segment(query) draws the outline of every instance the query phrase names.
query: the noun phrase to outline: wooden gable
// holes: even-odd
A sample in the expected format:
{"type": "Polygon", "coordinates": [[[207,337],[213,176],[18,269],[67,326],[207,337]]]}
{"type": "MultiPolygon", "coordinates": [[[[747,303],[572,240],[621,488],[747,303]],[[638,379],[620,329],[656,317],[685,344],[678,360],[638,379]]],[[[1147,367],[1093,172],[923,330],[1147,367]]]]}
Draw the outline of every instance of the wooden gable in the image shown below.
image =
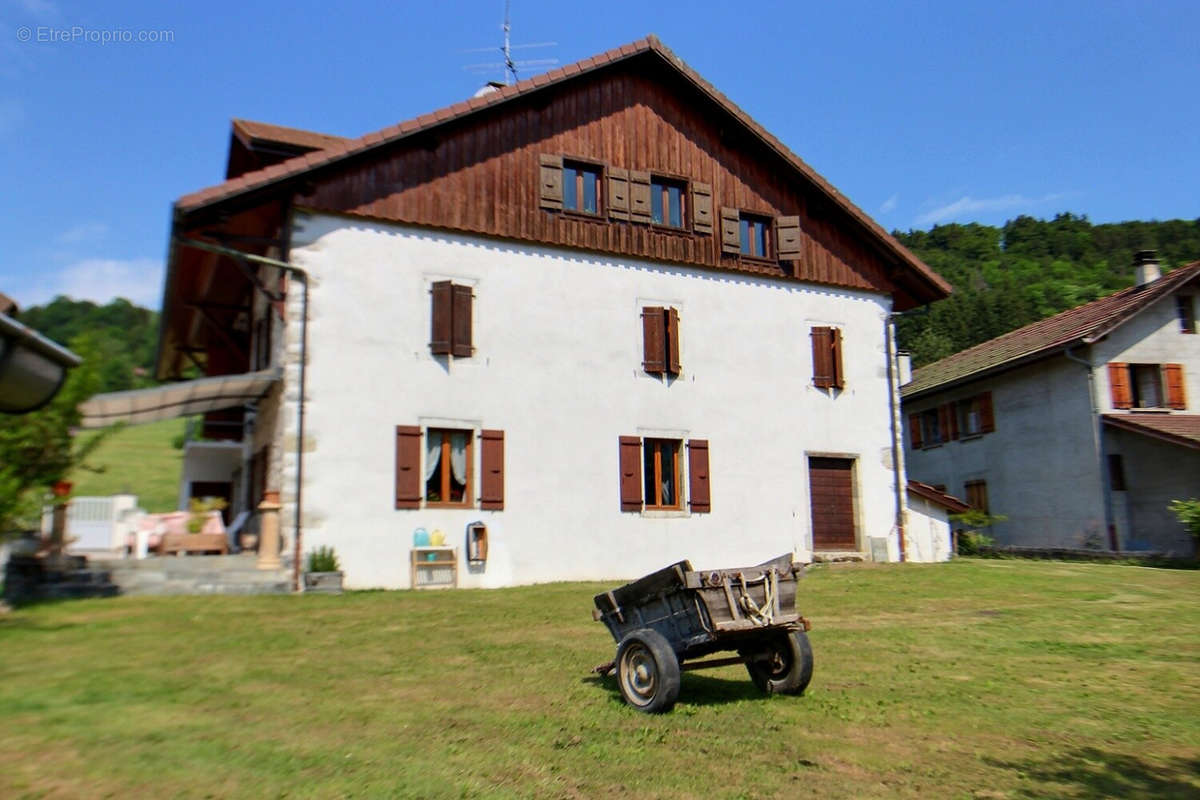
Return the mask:
{"type": "Polygon", "coordinates": [[[610,254],[761,274],[899,295],[898,308],[917,304],[893,278],[899,269],[842,210],[800,179],[778,154],[759,143],[733,116],[712,113],[712,102],[677,74],[652,62],[633,61],[485,110],[360,157],[311,183],[309,192],[294,196],[296,206],[610,254]],[[604,167],[606,195],[628,175],[646,173],[688,181],[693,204],[697,190],[710,217],[714,208],[734,208],[772,218],[793,218],[784,229],[793,258],[761,260],[722,251],[720,232],[691,218],[682,231],[636,221],[623,197],[605,198],[602,215],[592,216],[564,212],[543,197],[547,165],[565,157],[604,167]]]}

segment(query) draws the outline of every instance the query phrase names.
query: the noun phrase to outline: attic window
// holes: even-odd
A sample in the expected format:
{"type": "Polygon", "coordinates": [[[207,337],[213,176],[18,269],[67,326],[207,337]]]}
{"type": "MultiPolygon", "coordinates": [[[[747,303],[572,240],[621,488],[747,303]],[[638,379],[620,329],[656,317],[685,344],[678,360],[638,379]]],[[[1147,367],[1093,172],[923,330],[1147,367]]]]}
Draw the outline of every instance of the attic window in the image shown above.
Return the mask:
{"type": "Polygon", "coordinates": [[[767,259],[771,257],[771,218],[745,213],[741,213],[740,218],[740,237],[741,255],[750,257],[767,259]]]}
{"type": "Polygon", "coordinates": [[[654,224],[675,228],[683,228],[686,211],[687,184],[683,181],[673,180],[654,176],[651,181],[651,217],[654,224]]]}
{"type": "Polygon", "coordinates": [[[601,168],[596,165],[564,160],[563,165],[563,206],[564,210],[593,215],[599,214],[601,206],[601,168]]]}
{"type": "Polygon", "coordinates": [[[1188,334],[1192,334],[1196,333],[1196,329],[1193,297],[1189,295],[1176,295],[1177,312],[1180,325],[1180,332],[1188,334]]]}

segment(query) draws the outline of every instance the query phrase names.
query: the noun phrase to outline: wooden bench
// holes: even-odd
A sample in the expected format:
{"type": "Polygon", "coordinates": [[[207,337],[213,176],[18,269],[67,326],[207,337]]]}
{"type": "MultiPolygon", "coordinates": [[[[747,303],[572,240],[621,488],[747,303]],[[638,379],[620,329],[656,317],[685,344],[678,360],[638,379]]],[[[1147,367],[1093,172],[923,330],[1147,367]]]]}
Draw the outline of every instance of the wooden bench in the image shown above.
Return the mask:
{"type": "Polygon", "coordinates": [[[165,533],[158,545],[157,550],[158,555],[165,555],[191,553],[214,553],[223,555],[229,552],[225,533],[165,533]]]}

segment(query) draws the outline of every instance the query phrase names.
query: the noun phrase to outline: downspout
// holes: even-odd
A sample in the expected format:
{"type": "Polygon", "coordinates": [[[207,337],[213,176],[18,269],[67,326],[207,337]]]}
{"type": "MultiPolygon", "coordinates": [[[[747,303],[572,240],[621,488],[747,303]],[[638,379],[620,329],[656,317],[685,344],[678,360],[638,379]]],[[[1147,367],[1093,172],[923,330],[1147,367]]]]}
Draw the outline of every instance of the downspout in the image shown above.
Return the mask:
{"type": "Polygon", "coordinates": [[[902,449],[903,445],[899,423],[898,397],[899,391],[894,326],[894,319],[900,312],[891,312],[886,316],[885,326],[886,369],[888,384],[892,462],[894,477],[894,490],[895,508],[894,525],[898,534],[898,545],[899,559],[902,563],[906,560],[905,531],[905,519],[906,515],[904,469],[902,449]]]}
{"type": "MultiPolygon", "coordinates": [[[[308,273],[303,269],[284,261],[241,251],[198,240],[177,237],[175,241],[181,245],[230,257],[241,262],[248,262],[280,269],[301,282],[303,288],[302,297],[298,413],[297,426],[298,430],[296,452],[297,465],[295,487],[294,548],[292,591],[298,591],[300,584],[302,492],[306,385],[307,339],[309,292],[308,273]]],[[[283,295],[271,291],[253,279],[251,283],[273,303],[283,299],[283,295]]]]}
{"type": "Polygon", "coordinates": [[[1077,357],[1071,351],[1073,347],[1067,347],[1063,352],[1066,358],[1085,367],[1087,371],[1089,396],[1093,423],[1092,427],[1094,451],[1098,460],[1106,528],[1110,549],[1119,552],[1119,543],[1114,518],[1108,460],[1095,384],[1094,368],[1090,361],[1077,357]]]}

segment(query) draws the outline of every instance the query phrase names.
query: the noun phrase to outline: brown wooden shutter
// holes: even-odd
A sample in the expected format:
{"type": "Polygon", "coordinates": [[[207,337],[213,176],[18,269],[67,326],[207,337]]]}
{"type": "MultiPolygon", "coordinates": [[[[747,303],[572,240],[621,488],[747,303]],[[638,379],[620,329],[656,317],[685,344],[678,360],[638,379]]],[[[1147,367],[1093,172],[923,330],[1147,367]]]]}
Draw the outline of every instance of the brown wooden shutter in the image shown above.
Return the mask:
{"type": "Polygon", "coordinates": [[[504,432],[500,430],[482,430],[480,435],[481,445],[481,480],[480,507],[485,510],[502,510],[504,506],[504,432]]]}
{"type": "Polygon", "coordinates": [[[721,223],[722,252],[726,254],[739,254],[741,250],[740,229],[740,215],[736,208],[723,207],[720,209],[721,223]]]}
{"type": "Polygon", "coordinates": [[[982,393],[979,397],[980,405],[980,433],[990,433],[995,431],[995,424],[992,397],[991,391],[982,393]]]}
{"type": "Polygon", "coordinates": [[[540,204],[542,208],[561,210],[563,206],[563,158],[559,155],[541,154],[540,159],[540,204]]]}
{"type": "Polygon", "coordinates": [[[831,361],[833,372],[833,386],[839,389],[843,389],[845,385],[842,355],[842,336],[840,328],[830,328],[831,334],[831,361]]]}
{"type": "Polygon", "coordinates": [[[452,354],[457,357],[469,357],[473,354],[472,337],[472,287],[463,285],[452,285],[452,328],[453,332],[452,349],[452,354]]]}
{"type": "Polygon", "coordinates": [[[693,439],[688,441],[689,502],[691,511],[695,513],[707,513],[711,511],[711,495],[710,491],[708,441],[704,440],[693,439]]]}
{"type": "Polygon", "coordinates": [[[833,329],[828,327],[814,327],[811,331],[813,362],[813,384],[820,388],[829,388],[833,386],[835,381],[833,359],[833,329]]]}
{"type": "Polygon", "coordinates": [[[452,307],[452,298],[453,284],[449,281],[439,281],[433,283],[431,289],[432,300],[431,315],[431,334],[430,349],[433,354],[447,354],[451,353],[453,332],[452,325],[453,314],[452,307]]]}
{"type": "Polygon", "coordinates": [[[612,219],[625,220],[630,220],[630,193],[629,174],[627,170],[622,168],[611,168],[607,170],[608,192],[608,207],[609,215],[612,219]]]}
{"type": "Polygon", "coordinates": [[[1166,364],[1162,367],[1167,389],[1167,406],[1176,410],[1185,410],[1187,406],[1184,385],[1182,364],[1166,364]]]}
{"type": "Polygon", "coordinates": [[[937,411],[939,426],[939,432],[942,442],[949,441],[949,429],[950,425],[949,416],[949,408],[946,403],[937,407],[937,411]]]}
{"type": "Polygon", "coordinates": [[[621,436],[619,440],[620,482],[620,498],[622,511],[640,511],[642,506],[641,445],[641,439],[637,437],[621,436]]]}
{"type": "Polygon", "coordinates": [[[660,307],[643,307],[642,312],[643,340],[644,348],[643,367],[646,372],[655,373],[662,373],[666,370],[665,355],[665,344],[666,334],[664,320],[664,309],[660,307]]]}
{"type": "Polygon", "coordinates": [[[958,440],[959,434],[957,408],[955,402],[945,403],[947,422],[947,438],[951,440],[958,440]]]}
{"type": "Polygon", "coordinates": [[[784,216],[776,218],[776,238],[778,258],[782,260],[800,259],[801,251],[800,221],[798,216],[784,216]]]}
{"type": "Polygon", "coordinates": [[[710,184],[699,182],[692,182],[692,191],[693,232],[710,235],[713,231],[714,221],[712,203],[712,192],[710,184]]]}
{"type": "Polygon", "coordinates": [[[421,497],[420,461],[422,436],[421,429],[416,426],[396,426],[395,431],[396,438],[395,449],[395,508],[400,509],[419,508],[421,497]]]}
{"type": "Polygon", "coordinates": [[[665,321],[667,348],[667,371],[677,376],[681,371],[680,358],[678,312],[672,307],[666,310],[665,321]]]}
{"type": "Polygon", "coordinates": [[[1132,396],[1129,375],[1129,369],[1126,363],[1113,362],[1108,364],[1108,374],[1113,408],[1127,409],[1132,407],[1132,396]]]}
{"type": "Polygon", "coordinates": [[[629,201],[630,219],[634,222],[649,223],[652,217],[651,212],[651,178],[649,172],[630,170],[629,175],[629,201]]]}
{"type": "Polygon", "coordinates": [[[921,425],[921,419],[920,414],[914,413],[909,415],[909,430],[912,449],[921,449],[923,444],[921,425]]]}

